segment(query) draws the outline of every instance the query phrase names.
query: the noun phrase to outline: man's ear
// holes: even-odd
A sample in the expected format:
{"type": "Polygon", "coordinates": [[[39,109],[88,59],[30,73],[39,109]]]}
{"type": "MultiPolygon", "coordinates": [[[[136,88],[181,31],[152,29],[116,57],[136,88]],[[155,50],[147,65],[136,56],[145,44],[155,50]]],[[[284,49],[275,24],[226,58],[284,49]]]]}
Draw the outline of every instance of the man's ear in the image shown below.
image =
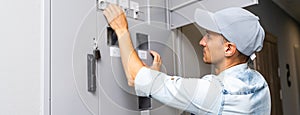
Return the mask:
{"type": "Polygon", "coordinates": [[[237,51],[236,46],[235,44],[230,42],[226,42],[225,44],[224,42],[224,47],[225,57],[229,57],[233,56],[236,52],[237,51]]]}

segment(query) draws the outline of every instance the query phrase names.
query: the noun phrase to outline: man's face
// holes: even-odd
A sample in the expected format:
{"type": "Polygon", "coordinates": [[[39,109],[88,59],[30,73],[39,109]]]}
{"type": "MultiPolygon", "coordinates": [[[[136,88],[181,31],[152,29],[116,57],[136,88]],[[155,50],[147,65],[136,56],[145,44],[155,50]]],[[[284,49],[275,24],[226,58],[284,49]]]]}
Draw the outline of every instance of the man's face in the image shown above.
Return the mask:
{"type": "Polygon", "coordinates": [[[203,45],[203,61],[208,64],[216,64],[221,62],[224,58],[224,51],[225,53],[224,44],[224,40],[225,40],[223,36],[222,35],[211,31],[207,31],[207,34],[203,36],[199,43],[202,47],[203,45]]]}

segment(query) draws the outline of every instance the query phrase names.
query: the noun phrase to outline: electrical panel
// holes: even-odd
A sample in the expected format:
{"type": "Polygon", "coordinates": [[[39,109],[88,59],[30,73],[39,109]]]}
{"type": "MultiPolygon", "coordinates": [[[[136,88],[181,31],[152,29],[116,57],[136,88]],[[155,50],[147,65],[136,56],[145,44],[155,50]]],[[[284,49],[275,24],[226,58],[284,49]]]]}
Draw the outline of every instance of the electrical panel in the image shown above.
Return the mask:
{"type": "MultiPolygon", "coordinates": [[[[162,71],[174,75],[174,59],[173,44],[171,30],[167,29],[167,24],[164,22],[150,21],[147,14],[151,7],[144,7],[147,6],[151,6],[147,0],[119,0],[115,1],[105,0],[98,0],[93,11],[86,15],[85,19],[82,20],[74,39],[74,43],[72,47],[72,63],[71,65],[73,69],[71,72],[76,88],[77,95],[88,113],[99,115],[113,114],[132,115],[140,115],[142,111],[147,110],[152,114],[157,114],[172,115],[176,114],[178,110],[165,105],[155,100],[148,97],[137,97],[133,87],[128,86],[122,63],[121,64],[120,50],[117,36],[113,29],[107,24],[102,12],[110,3],[116,3],[123,8],[126,13],[131,38],[135,49],[142,61],[151,66],[153,59],[148,50],[154,50],[161,54],[161,56],[167,59],[164,63],[162,71]]],[[[76,109],[81,114],[88,114],[83,111],[85,110],[76,109]]],[[[56,114],[59,109],[55,107],[52,112],[56,114]]],[[[55,102],[53,106],[57,106],[55,102]]],[[[160,1],[163,3],[166,1],[160,1]]]]}
{"type": "MultiPolygon", "coordinates": [[[[114,31],[108,25],[102,12],[110,3],[117,4],[123,8],[127,16],[128,26],[134,47],[142,61],[144,61],[147,65],[151,65],[153,59],[148,50],[155,50],[160,54],[163,61],[161,71],[170,75],[183,75],[184,69],[180,68],[186,62],[182,60],[188,55],[183,55],[182,51],[192,51],[194,48],[187,47],[189,42],[184,39],[183,35],[178,34],[179,28],[185,24],[187,25],[185,16],[189,18],[193,15],[190,8],[184,6],[192,5],[185,3],[181,4],[179,0],[169,1],[171,0],[73,0],[52,0],[51,5],[51,66],[51,81],[50,85],[51,93],[51,102],[50,100],[51,109],[49,109],[51,115],[131,115],[149,114],[156,115],[178,115],[182,113],[178,110],[170,107],[148,97],[140,97],[136,96],[134,88],[128,86],[126,78],[121,61],[118,39],[114,31]],[[143,110],[148,110],[148,112],[142,111],[143,110]]],[[[188,71],[199,71],[199,65],[195,65],[188,71]]]]}

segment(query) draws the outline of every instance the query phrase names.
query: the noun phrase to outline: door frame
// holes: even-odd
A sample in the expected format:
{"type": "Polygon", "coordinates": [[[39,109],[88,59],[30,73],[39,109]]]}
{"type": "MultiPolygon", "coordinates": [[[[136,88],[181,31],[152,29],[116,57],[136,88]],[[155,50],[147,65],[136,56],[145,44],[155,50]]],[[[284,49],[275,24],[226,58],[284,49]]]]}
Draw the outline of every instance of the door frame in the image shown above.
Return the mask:
{"type": "Polygon", "coordinates": [[[41,113],[44,115],[51,115],[51,0],[43,0],[42,3],[43,9],[42,16],[43,16],[42,20],[43,28],[42,26],[44,38],[41,40],[44,47],[43,46],[42,53],[42,62],[41,66],[42,70],[41,81],[41,104],[40,110],[41,108],[41,113]]]}

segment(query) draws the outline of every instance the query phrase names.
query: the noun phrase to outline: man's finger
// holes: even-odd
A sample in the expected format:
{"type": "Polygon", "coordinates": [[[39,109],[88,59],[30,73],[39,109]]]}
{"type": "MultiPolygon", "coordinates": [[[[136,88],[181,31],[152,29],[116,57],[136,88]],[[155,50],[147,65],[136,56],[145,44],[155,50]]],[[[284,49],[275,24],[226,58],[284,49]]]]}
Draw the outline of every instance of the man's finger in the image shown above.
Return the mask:
{"type": "Polygon", "coordinates": [[[160,55],[156,52],[152,50],[150,50],[150,52],[154,57],[154,61],[156,62],[160,62],[160,55]]]}
{"type": "Polygon", "coordinates": [[[111,22],[115,17],[114,12],[115,12],[111,7],[111,5],[110,5],[105,9],[106,13],[106,16],[108,21],[111,22]]]}
{"type": "Polygon", "coordinates": [[[155,62],[158,62],[160,59],[159,54],[153,51],[150,51],[150,52],[154,57],[155,62]]]}
{"type": "Polygon", "coordinates": [[[119,15],[123,12],[122,10],[119,6],[112,4],[111,7],[111,9],[115,11],[117,17],[119,15]]]}

